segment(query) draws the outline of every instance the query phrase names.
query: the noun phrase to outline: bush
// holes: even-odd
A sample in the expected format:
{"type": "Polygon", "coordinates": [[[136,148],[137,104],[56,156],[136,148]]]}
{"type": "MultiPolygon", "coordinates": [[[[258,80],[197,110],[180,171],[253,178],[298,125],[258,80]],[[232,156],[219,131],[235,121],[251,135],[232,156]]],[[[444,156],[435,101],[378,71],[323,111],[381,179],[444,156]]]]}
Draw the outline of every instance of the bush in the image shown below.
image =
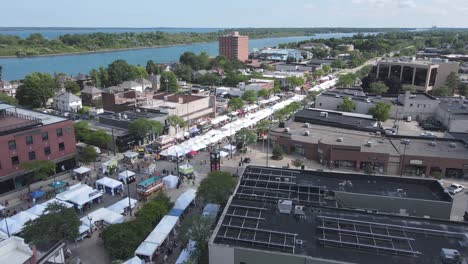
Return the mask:
{"type": "Polygon", "coordinates": [[[282,147],[280,145],[276,144],[273,148],[272,155],[273,153],[272,159],[277,160],[282,160],[284,155],[284,153],[282,147]]]}

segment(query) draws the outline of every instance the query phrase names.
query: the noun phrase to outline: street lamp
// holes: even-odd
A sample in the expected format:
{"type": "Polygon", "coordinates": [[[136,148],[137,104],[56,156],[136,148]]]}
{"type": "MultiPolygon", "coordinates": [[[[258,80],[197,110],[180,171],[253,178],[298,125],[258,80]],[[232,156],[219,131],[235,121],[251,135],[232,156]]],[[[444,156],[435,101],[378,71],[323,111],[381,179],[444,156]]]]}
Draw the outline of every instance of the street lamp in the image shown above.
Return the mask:
{"type": "Polygon", "coordinates": [[[92,229],[92,217],[91,217],[88,215],[87,217],[89,221],[90,227],[90,234],[91,236],[93,232],[92,229]]]}
{"type": "Polygon", "coordinates": [[[404,165],[405,161],[405,158],[406,150],[408,143],[405,142],[404,150],[401,162],[400,163],[401,168],[400,171],[400,177],[402,177],[403,173],[403,171],[405,164],[404,165]]]}
{"type": "Polygon", "coordinates": [[[128,181],[128,170],[126,170],[126,181],[125,179],[127,186],[127,192],[129,207],[129,215],[132,216],[131,198],[130,195],[130,183],[128,181]]]}

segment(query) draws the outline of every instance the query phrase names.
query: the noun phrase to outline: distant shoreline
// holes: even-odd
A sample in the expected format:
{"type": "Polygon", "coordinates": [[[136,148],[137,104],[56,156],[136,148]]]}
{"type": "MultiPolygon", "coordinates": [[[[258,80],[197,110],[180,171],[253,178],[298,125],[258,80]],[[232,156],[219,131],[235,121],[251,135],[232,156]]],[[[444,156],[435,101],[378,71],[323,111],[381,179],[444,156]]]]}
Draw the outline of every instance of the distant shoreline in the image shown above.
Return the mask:
{"type": "Polygon", "coordinates": [[[149,49],[160,48],[171,47],[187,45],[200,44],[212,43],[216,41],[211,41],[213,42],[196,42],[186,43],[176,44],[166,45],[162,45],[143,47],[126,48],[112,49],[106,49],[94,51],[69,52],[62,53],[44,54],[29,56],[27,56],[21,57],[9,55],[11,56],[0,56],[0,59],[7,59],[12,58],[19,59],[23,59],[42,57],[54,57],[59,56],[82,55],[90,54],[103,53],[109,53],[123,51],[138,50],[149,49]]]}

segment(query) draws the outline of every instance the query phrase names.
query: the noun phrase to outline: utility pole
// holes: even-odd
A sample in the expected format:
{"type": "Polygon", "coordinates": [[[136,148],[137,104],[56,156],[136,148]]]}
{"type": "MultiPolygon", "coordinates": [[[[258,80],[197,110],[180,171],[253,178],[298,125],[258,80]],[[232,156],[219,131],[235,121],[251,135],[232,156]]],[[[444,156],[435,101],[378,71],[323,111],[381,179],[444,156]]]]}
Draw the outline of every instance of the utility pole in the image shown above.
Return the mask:
{"type": "Polygon", "coordinates": [[[127,186],[127,191],[129,206],[129,215],[132,216],[131,200],[130,193],[130,183],[128,181],[128,170],[126,170],[126,181],[125,179],[127,186]]]}
{"type": "Polygon", "coordinates": [[[405,143],[403,155],[402,159],[400,163],[400,177],[402,177],[403,173],[404,165],[405,161],[405,157],[407,145],[407,143],[405,143]]]}
{"type": "Polygon", "coordinates": [[[114,156],[116,156],[116,146],[114,134],[114,128],[112,128],[111,131],[112,131],[112,135],[113,149],[114,156]]]}

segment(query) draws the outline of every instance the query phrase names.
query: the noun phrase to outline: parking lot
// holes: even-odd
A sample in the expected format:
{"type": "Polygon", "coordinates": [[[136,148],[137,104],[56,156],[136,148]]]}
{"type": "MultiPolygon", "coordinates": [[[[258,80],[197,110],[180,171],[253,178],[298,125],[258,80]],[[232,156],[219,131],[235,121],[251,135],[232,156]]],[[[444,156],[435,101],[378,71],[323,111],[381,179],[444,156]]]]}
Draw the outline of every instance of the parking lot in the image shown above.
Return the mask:
{"type": "MultiPolygon", "coordinates": [[[[421,133],[425,132],[429,132],[420,127],[417,121],[415,121],[407,122],[403,120],[398,120],[390,119],[386,121],[381,125],[386,129],[390,129],[394,128],[394,124],[398,126],[398,135],[415,136],[421,136],[421,133]]],[[[437,137],[444,137],[445,132],[433,131],[429,131],[432,133],[437,137]]]]}

